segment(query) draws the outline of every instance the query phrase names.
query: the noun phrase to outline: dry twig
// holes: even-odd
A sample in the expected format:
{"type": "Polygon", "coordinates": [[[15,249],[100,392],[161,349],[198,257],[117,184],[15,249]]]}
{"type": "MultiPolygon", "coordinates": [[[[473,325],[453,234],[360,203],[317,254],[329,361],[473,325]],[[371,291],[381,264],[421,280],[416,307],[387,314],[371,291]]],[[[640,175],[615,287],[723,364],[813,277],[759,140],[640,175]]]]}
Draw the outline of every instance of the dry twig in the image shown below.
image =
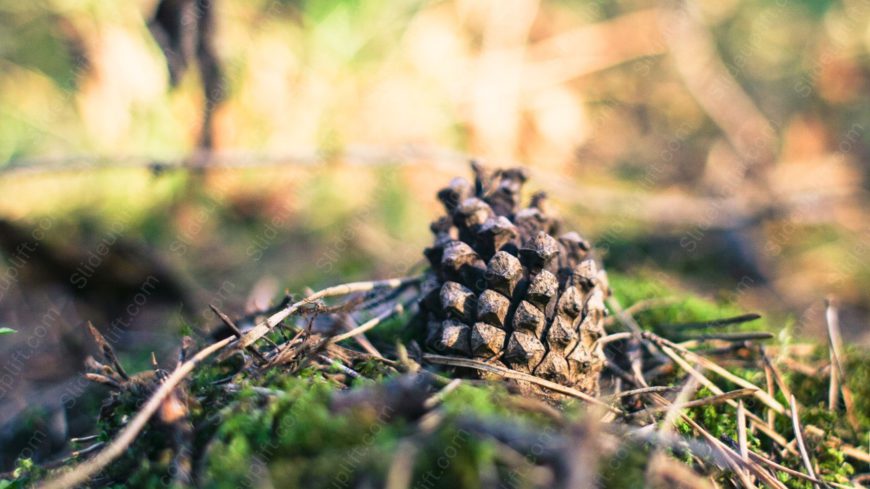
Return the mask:
{"type": "Polygon", "coordinates": [[[423,359],[431,363],[459,367],[470,368],[495,374],[504,377],[533,383],[557,392],[571,396],[602,407],[617,414],[622,414],[621,410],[605,403],[592,396],[572,388],[537,377],[532,375],[491,364],[471,359],[430,354],[424,354],[423,359]]]}
{"type": "Polygon", "coordinates": [[[376,281],[354,282],[330,287],[311,294],[305,298],[277,312],[245,333],[239,343],[240,347],[246,347],[251,345],[270,331],[277,325],[304,306],[314,303],[323,298],[335,296],[346,295],[357,292],[364,292],[373,290],[377,288],[394,288],[419,281],[422,277],[416,276],[376,281]]]}

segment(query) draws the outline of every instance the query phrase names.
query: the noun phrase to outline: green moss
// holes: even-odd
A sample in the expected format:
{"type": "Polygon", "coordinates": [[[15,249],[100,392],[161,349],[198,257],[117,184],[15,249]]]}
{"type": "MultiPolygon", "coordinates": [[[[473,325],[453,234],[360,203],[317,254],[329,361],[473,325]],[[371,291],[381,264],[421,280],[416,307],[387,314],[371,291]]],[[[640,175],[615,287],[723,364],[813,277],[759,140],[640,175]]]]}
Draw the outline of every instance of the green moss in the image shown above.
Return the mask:
{"type": "MultiPolygon", "coordinates": [[[[647,273],[630,276],[618,274],[610,274],[609,279],[614,296],[624,308],[645,300],[654,299],[672,299],[672,301],[639,312],[633,316],[643,328],[671,338],[676,332],[672,329],[662,328],[662,326],[690,322],[700,322],[741,315],[747,312],[734,303],[733,297],[709,298],[700,297],[684,290],[666,285],[661,281],[647,273]]],[[[754,331],[771,331],[769,322],[763,317],[758,320],[728,327],[730,331],[749,330],[754,331]]],[[[722,332],[723,327],[694,329],[690,334],[699,334],[707,332],[722,332]]]]}

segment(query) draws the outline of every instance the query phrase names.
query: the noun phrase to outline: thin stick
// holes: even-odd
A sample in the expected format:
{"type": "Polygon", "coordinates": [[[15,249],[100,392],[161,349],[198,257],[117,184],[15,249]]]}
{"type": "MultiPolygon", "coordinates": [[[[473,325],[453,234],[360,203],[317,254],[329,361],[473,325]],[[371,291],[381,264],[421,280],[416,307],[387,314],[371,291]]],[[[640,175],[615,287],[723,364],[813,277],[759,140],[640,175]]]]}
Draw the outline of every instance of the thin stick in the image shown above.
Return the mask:
{"type": "Polygon", "coordinates": [[[401,314],[404,310],[404,306],[401,304],[396,304],[396,306],[386,311],[364,323],[342,334],[334,336],[330,339],[333,342],[339,342],[362,334],[375,327],[388,318],[396,314],[401,314]]]}
{"type": "Polygon", "coordinates": [[[423,359],[431,363],[468,368],[489,372],[508,378],[530,382],[563,394],[569,395],[596,405],[602,406],[608,410],[618,414],[622,414],[621,410],[605,403],[587,394],[572,388],[531,375],[475,360],[431,354],[424,354],[423,359]]]}
{"type": "Polygon", "coordinates": [[[231,344],[236,340],[235,336],[230,336],[201,350],[189,360],[178,366],[153,394],[148,401],[133,419],[108,446],[92,458],[76,466],[64,473],[43,483],[40,487],[44,489],[61,489],[77,486],[85,482],[122,454],[132,442],[161,405],[163,401],[175,388],[182,379],[188,374],[202,361],[214,353],[231,344]]]}
{"type": "MultiPolygon", "coordinates": [[[[798,413],[796,398],[792,395],[790,402],[791,417],[795,436],[802,460],[809,476],[813,478],[816,478],[812,463],[805,445],[804,439],[802,433],[798,413]]],[[[814,482],[814,486],[818,489],[819,485],[814,482]]]]}
{"type": "Polygon", "coordinates": [[[357,292],[364,292],[379,288],[394,288],[420,281],[423,276],[416,276],[375,281],[356,282],[339,285],[320,290],[293,304],[277,312],[262,322],[257,324],[243,336],[239,343],[241,347],[249,346],[261,338],[285,319],[296,312],[302,307],[323,298],[333,296],[346,295],[357,292]]]}

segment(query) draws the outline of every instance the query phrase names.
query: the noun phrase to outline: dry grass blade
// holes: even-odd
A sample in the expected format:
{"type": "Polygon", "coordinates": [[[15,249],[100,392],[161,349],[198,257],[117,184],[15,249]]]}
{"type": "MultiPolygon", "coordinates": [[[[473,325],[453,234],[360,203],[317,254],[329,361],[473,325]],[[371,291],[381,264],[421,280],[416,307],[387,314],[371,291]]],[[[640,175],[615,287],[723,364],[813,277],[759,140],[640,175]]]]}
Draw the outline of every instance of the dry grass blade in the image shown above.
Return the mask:
{"type": "Polygon", "coordinates": [[[240,341],[239,346],[248,347],[261,338],[282,321],[303,307],[324,298],[351,294],[357,292],[365,292],[380,288],[395,288],[420,281],[420,276],[375,281],[355,282],[326,288],[312,294],[301,300],[290,305],[274,314],[245,333],[240,341]]]}
{"type": "Polygon", "coordinates": [[[109,343],[90,321],[88,321],[87,326],[95,341],[99,347],[104,358],[109,361],[111,365],[120,376],[125,380],[129,380],[129,377],[118,360],[113,348],[109,343]]]}
{"type": "Polygon", "coordinates": [[[636,415],[666,411],[672,409],[684,409],[716,404],[739,398],[753,395],[754,389],[745,388],[727,392],[696,400],[682,402],[678,401],[668,406],[664,406],[652,407],[631,414],[636,415]]]}
{"type": "MultiPolygon", "coordinates": [[[[792,395],[790,399],[790,404],[791,416],[794,433],[802,460],[809,476],[815,479],[816,477],[811,460],[809,456],[801,429],[797,405],[796,398],[792,395]]],[[[814,482],[814,486],[818,489],[820,484],[814,482]]]]}
{"type": "Polygon", "coordinates": [[[742,460],[745,464],[749,464],[750,462],[748,455],[747,435],[746,426],[746,411],[742,400],[738,402],[737,415],[738,444],[739,454],[742,460]]]}
{"type": "Polygon", "coordinates": [[[839,379],[839,368],[837,368],[837,362],[835,350],[831,347],[829,350],[831,365],[828,398],[828,409],[833,412],[838,411],[840,390],[839,379]]]}
{"type": "Polygon", "coordinates": [[[188,374],[202,361],[214,353],[231,344],[236,338],[232,335],[201,350],[189,360],[178,366],[151,396],[148,401],[130,422],[107,447],[91,459],[54,478],[48,480],[39,486],[43,489],[60,489],[77,486],[83,483],[123,453],[132,442],[168,396],[172,393],[181,380],[188,374]]]}
{"type": "Polygon", "coordinates": [[[842,350],[842,340],[840,331],[838,311],[835,304],[834,300],[829,298],[826,305],[826,322],[832,357],[832,367],[836,369],[843,377],[845,381],[845,374],[842,362],[843,355],[842,350]]]}
{"type": "Polygon", "coordinates": [[[85,443],[87,442],[94,441],[98,439],[100,435],[87,435],[89,436],[77,437],[73,437],[69,439],[70,443],[75,444],[85,443]]]}
{"type": "Polygon", "coordinates": [[[85,373],[84,375],[87,380],[97,383],[103,384],[117,390],[120,390],[122,386],[118,382],[111,378],[100,374],[92,373],[85,373]]]}
{"type": "Polygon", "coordinates": [[[767,353],[767,349],[763,346],[759,346],[763,362],[767,368],[769,368],[778,387],[787,399],[791,398],[792,395],[790,389],[785,381],[783,376],[776,364],[771,360],[767,353]]]}
{"type": "Polygon", "coordinates": [[[738,445],[740,454],[744,461],[748,461],[748,452],[746,422],[746,411],[742,400],[738,404],[737,415],[738,445]]]}
{"type": "Polygon", "coordinates": [[[601,406],[608,410],[617,414],[622,414],[621,410],[605,403],[587,394],[572,388],[534,376],[495,365],[469,359],[431,354],[424,354],[423,359],[431,363],[459,367],[470,368],[495,374],[500,376],[529,382],[549,389],[564,394],[601,406]]]}

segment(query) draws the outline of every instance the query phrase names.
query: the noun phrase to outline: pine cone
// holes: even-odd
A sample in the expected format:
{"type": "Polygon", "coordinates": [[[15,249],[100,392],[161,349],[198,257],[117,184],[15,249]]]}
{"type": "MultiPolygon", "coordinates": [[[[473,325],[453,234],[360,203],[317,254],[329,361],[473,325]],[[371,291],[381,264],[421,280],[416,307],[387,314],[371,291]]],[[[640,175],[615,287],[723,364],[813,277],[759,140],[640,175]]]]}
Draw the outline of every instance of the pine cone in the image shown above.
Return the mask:
{"type": "Polygon", "coordinates": [[[474,162],[475,184],[458,177],[437,194],[448,214],[431,224],[435,244],[424,251],[433,271],[421,309],[426,318],[427,347],[443,353],[505,364],[510,368],[574,387],[588,393],[597,393],[599,376],[604,364],[603,350],[595,343],[604,333],[605,299],[609,292],[605,273],[590,256],[590,244],[573,231],[559,235],[559,221],[547,214],[545,194],[539,193],[533,196],[529,207],[519,209],[521,187],[528,177],[523,169],[501,169],[490,172],[474,162]]]}

